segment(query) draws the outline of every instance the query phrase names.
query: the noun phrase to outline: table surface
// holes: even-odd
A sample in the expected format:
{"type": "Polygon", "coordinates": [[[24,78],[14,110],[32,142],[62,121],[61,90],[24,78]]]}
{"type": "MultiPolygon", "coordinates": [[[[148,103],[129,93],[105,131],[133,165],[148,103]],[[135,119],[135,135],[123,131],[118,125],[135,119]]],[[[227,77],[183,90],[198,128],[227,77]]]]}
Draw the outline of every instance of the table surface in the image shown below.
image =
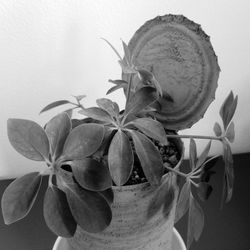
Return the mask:
{"type": "MultiPolygon", "coordinates": [[[[212,178],[211,182],[214,188],[214,190],[209,200],[201,204],[205,213],[205,227],[199,241],[194,243],[190,250],[246,250],[250,249],[250,231],[248,227],[250,223],[250,154],[234,155],[235,167],[235,184],[233,197],[231,202],[225,205],[221,211],[220,206],[220,201],[222,190],[221,180],[223,172],[222,163],[219,161],[214,169],[219,173],[212,178]]],[[[38,197],[31,211],[27,217],[20,221],[7,227],[3,222],[2,214],[0,214],[0,250],[51,250],[56,239],[55,235],[49,231],[45,224],[42,213],[43,203],[43,195],[46,189],[47,179],[44,178],[38,197]]],[[[184,217],[175,226],[185,240],[186,236],[186,218],[184,217]]],[[[4,190],[12,180],[4,180],[0,182],[0,198],[4,190]]]]}

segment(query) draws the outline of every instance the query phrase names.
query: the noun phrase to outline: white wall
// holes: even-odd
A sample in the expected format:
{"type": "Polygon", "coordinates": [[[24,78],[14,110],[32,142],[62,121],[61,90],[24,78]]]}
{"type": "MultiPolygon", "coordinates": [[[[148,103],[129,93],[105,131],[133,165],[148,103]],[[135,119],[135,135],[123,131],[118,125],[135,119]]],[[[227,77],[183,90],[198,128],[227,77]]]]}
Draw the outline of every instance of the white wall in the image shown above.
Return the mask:
{"type": "MultiPolygon", "coordinates": [[[[0,178],[17,176],[26,172],[36,170],[41,164],[27,160],[14,151],[8,142],[6,134],[6,120],[10,117],[32,119],[43,125],[56,112],[52,112],[39,116],[38,112],[48,103],[58,99],[66,99],[75,94],[86,94],[85,106],[95,105],[95,99],[102,97],[110,86],[107,81],[110,78],[115,79],[120,77],[120,69],[117,63],[117,58],[110,49],[99,37],[105,37],[121,51],[121,45],[120,38],[128,42],[134,33],[146,20],[169,13],[176,14],[182,14],[202,25],[206,33],[210,35],[213,46],[219,58],[219,63],[222,70],[216,95],[217,98],[210,107],[204,119],[184,133],[207,134],[213,134],[212,127],[215,121],[219,119],[218,110],[223,100],[231,89],[239,96],[239,105],[235,120],[237,133],[237,138],[233,148],[234,153],[250,152],[250,118],[248,105],[250,97],[250,29],[249,0],[211,0],[207,1],[195,0],[182,1],[166,0],[48,0],[36,0],[0,0],[0,104],[1,108],[0,135],[0,178]]],[[[110,96],[123,106],[124,100],[122,93],[118,96],[110,96]]],[[[220,152],[220,147],[215,143],[213,153],[220,152]]]]}

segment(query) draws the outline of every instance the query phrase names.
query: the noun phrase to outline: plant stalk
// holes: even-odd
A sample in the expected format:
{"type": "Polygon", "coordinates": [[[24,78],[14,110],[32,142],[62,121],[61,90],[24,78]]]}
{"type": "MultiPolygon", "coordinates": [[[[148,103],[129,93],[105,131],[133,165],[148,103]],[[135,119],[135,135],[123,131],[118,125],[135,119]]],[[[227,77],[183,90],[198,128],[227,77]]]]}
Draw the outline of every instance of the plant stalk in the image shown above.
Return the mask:
{"type": "Polygon", "coordinates": [[[187,175],[186,174],[179,171],[173,168],[169,167],[165,165],[163,166],[170,171],[171,171],[185,178],[187,178],[187,175]]]}
{"type": "Polygon", "coordinates": [[[175,135],[167,134],[166,136],[169,138],[185,138],[192,139],[190,138],[201,139],[216,140],[221,141],[222,139],[222,137],[209,136],[195,135],[175,135]]]}

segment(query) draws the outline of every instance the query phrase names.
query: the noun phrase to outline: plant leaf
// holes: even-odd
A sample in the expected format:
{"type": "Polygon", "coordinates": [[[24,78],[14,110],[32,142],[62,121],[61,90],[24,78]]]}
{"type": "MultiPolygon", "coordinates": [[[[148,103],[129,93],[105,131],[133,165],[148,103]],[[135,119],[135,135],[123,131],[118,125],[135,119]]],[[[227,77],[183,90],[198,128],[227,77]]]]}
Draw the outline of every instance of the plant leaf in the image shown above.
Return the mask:
{"type": "Polygon", "coordinates": [[[108,203],[104,197],[97,192],[89,191],[81,188],[76,184],[68,184],[68,186],[65,190],[68,202],[73,216],[79,226],[84,230],[91,233],[96,233],[104,230],[110,223],[112,218],[112,214],[111,209],[108,203]]]}
{"type": "Polygon", "coordinates": [[[132,95],[128,104],[125,110],[125,114],[136,114],[141,111],[148,106],[157,100],[158,96],[157,97],[156,91],[154,87],[147,86],[140,89],[132,95]]]}
{"type": "Polygon", "coordinates": [[[50,142],[51,151],[52,155],[56,158],[62,153],[63,147],[67,137],[69,135],[71,128],[71,122],[69,116],[64,112],[59,114],[50,120],[46,125],[46,126],[45,130],[47,135],[50,142]]]}
{"type": "Polygon", "coordinates": [[[79,111],[79,113],[88,117],[90,117],[96,120],[102,121],[105,122],[112,123],[113,120],[112,119],[110,115],[104,110],[100,108],[96,107],[90,107],[92,108],[83,109],[79,111]]]}
{"type": "Polygon", "coordinates": [[[128,138],[126,134],[120,130],[118,130],[114,136],[111,142],[108,153],[108,162],[111,176],[116,185],[120,186],[126,183],[132,171],[134,161],[133,152],[128,138]]]}
{"type": "Polygon", "coordinates": [[[167,144],[168,142],[165,131],[161,123],[157,121],[150,118],[138,118],[140,119],[136,119],[129,123],[133,125],[140,130],[146,135],[149,137],[154,139],[162,143],[163,144],[167,144]]]}
{"type": "Polygon", "coordinates": [[[71,120],[73,113],[73,110],[76,108],[70,108],[72,109],[68,109],[64,111],[68,116],[71,120]]]}
{"type": "Polygon", "coordinates": [[[128,82],[124,80],[120,79],[116,80],[113,80],[109,79],[108,82],[110,82],[116,85],[124,85],[122,84],[128,85],[128,82]]]}
{"type": "Polygon", "coordinates": [[[220,111],[220,115],[222,119],[225,131],[230,121],[231,121],[236,109],[237,105],[238,98],[236,95],[235,99],[232,90],[225,100],[222,105],[220,111]]]}
{"type": "Polygon", "coordinates": [[[127,63],[127,64],[131,66],[132,65],[131,58],[131,54],[129,49],[126,43],[122,40],[122,43],[124,52],[124,56],[127,63]]]}
{"type": "Polygon", "coordinates": [[[77,126],[70,133],[65,142],[63,150],[63,154],[66,158],[71,160],[74,159],[81,159],[91,155],[92,154],[97,151],[101,144],[104,136],[104,127],[101,125],[93,123],[88,123],[77,126]]]}
{"type": "Polygon", "coordinates": [[[103,196],[110,205],[113,203],[114,197],[114,193],[112,189],[113,188],[108,188],[110,189],[107,189],[103,191],[99,191],[98,193],[103,196]]]}
{"type": "Polygon", "coordinates": [[[184,216],[187,211],[189,207],[189,200],[191,189],[190,182],[188,181],[184,183],[180,192],[177,204],[175,216],[175,223],[176,223],[184,216]]]}
{"type": "Polygon", "coordinates": [[[121,56],[115,48],[109,41],[104,38],[100,38],[103,40],[108,44],[118,57],[121,61],[122,59],[122,57],[121,56]]]}
{"type": "Polygon", "coordinates": [[[54,185],[48,187],[44,198],[43,210],[45,221],[47,225],[50,229],[53,232],[57,235],[63,237],[72,237],[74,234],[76,230],[77,225],[74,219],[70,210],[66,196],[66,194],[55,186],[54,185]]]}
{"type": "Polygon", "coordinates": [[[86,98],[86,95],[78,95],[73,97],[77,98],[76,99],[78,103],[79,102],[83,99],[86,98]]]}
{"type": "Polygon", "coordinates": [[[75,160],[70,164],[72,168],[73,174],[76,180],[82,187],[91,191],[102,191],[111,187],[112,185],[112,180],[109,171],[107,167],[96,160],[90,158],[86,158],[86,159],[79,160],[75,160]]]}
{"type": "Polygon", "coordinates": [[[106,95],[110,94],[115,91],[121,88],[125,88],[124,89],[128,86],[124,84],[123,85],[119,85],[111,87],[107,92],[106,95]]]}
{"type": "Polygon", "coordinates": [[[125,92],[125,90],[126,90],[128,86],[128,82],[124,80],[113,80],[109,79],[109,83],[110,82],[114,84],[116,84],[116,86],[112,87],[108,90],[106,94],[108,95],[109,94],[113,92],[118,89],[123,88],[125,92]]]}
{"type": "Polygon", "coordinates": [[[195,140],[192,137],[190,140],[189,153],[189,157],[190,165],[192,170],[195,169],[197,158],[197,152],[195,140]]]}
{"type": "Polygon", "coordinates": [[[33,205],[36,198],[41,185],[42,177],[39,172],[32,172],[21,177],[12,182],[5,190],[3,194],[1,203],[3,216],[5,224],[10,224],[19,220],[25,217],[29,212],[33,205]]]}
{"type": "Polygon", "coordinates": [[[81,120],[77,119],[71,119],[72,129],[80,125],[88,123],[93,123],[93,119],[88,117],[89,118],[79,119],[81,120]]]}
{"type": "Polygon", "coordinates": [[[49,154],[49,142],[46,134],[42,127],[33,121],[21,119],[9,119],[7,123],[7,127],[9,140],[11,144],[15,149],[18,152],[27,158],[32,160],[39,161],[43,161],[48,158],[49,154]]]}
{"type": "Polygon", "coordinates": [[[209,141],[209,142],[204,149],[198,159],[196,165],[196,169],[198,169],[201,165],[202,167],[202,165],[205,161],[208,156],[208,154],[210,150],[211,145],[211,141],[209,141]]]}
{"type": "Polygon", "coordinates": [[[164,166],[159,152],[155,146],[150,139],[149,139],[144,135],[139,132],[130,130],[129,133],[131,134],[134,144],[136,153],[139,159],[145,175],[150,184],[154,186],[159,186],[160,184],[163,173],[164,166]]]}
{"type": "Polygon", "coordinates": [[[227,129],[226,134],[226,138],[232,143],[234,142],[235,136],[234,122],[231,122],[227,129]]]}
{"type": "Polygon", "coordinates": [[[66,104],[71,104],[71,102],[67,100],[58,100],[60,101],[56,101],[49,104],[42,109],[39,114],[43,113],[44,112],[59,106],[66,104]]]}
{"type": "Polygon", "coordinates": [[[216,136],[219,137],[222,135],[222,129],[218,122],[217,121],[214,125],[214,128],[213,129],[216,136]]]}
{"type": "Polygon", "coordinates": [[[188,226],[187,245],[187,249],[190,249],[191,244],[193,240],[198,241],[199,238],[203,230],[204,226],[204,216],[203,211],[199,204],[198,203],[191,194],[190,196],[189,203],[189,211],[188,226]]]}
{"type": "Polygon", "coordinates": [[[106,111],[111,117],[118,117],[119,115],[119,107],[117,103],[113,102],[110,100],[106,98],[99,98],[101,99],[97,99],[97,101],[96,101],[98,106],[102,109],[106,111]]]}
{"type": "Polygon", "coordinates": [[[198,195],[201,200],[204,201],[208,200],[208,199],[210,196],[213,190],[212,186],[209,184],[205,182],[201,182],[198,184],[197,193],[198,195]]]}
{"type": "Polygon", "coordinates": [[[133,65],[128,65],[127,60],[126,62],[125,58],[123,59],[118,61],[118,62],[122,69],[122,72],[125,74],[135,74],[138,72],[134,69],[133,65]]]}
{"type": "Polygon", "coordinates": [[[164,215],[167,216],[172,207],[175,195],[174,194],[174,189],[171,184],[169,178],[170,180],[170,176],[168,175],[165,180],[162,183],[157,189],[155,194],[149,205],[147,213],[147,219],[151,219],[162,207],[163,209],[164,215]]]}
{"type": "Polygon", "coordinates": [[[154,76],[153,73],[150,72],[146,70],[142,69],[137,69],[139,78],[143,83],[145,85],[153,85],[157,90],[160,96],[163,96],[163,94],[161,86],[154,76]]]}
{"type": "Polygon", "coordinates": [[[224,139],[223,144],[223,158],[225,165],[224,182],[223,186],[223,190],[222,203],[225,199],[226,202],[228,202],[231,200],[233,191],[234,176],[233,159],[233,158],[230,146],[224,139]]]}
{"type": "Polygon", "coordinates": [[[213,157],[209,159],[208,159],[203,166],[202,170],[201,177],[200,181],[203,182],[209,182],[211,175],[215,174],[216,172],[212,170],[211,170],[216,164],[219,158],[220,157],[213,157]]]}

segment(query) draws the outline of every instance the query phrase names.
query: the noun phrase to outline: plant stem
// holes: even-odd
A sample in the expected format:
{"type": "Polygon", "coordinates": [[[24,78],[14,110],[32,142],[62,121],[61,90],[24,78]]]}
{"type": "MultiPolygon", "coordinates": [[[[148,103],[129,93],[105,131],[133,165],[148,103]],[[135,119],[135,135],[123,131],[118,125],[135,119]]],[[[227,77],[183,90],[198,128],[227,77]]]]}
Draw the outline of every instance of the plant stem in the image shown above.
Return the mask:
{"type": "Polygon", "coordinates": [[[193,181],[192,180],[191,178],[190,181],[194,186],[198,188],[200,186],[198,184],[193,181]]]}
{"type": "Polygon", "coordinates": [[[192,138],[199,139],[203,139],[216,140],[220,141],[223,139],[220,137],[210,136],[194,135],[175,135],[167,134],[166,136],[169,138],[186,138],[190,139],[192,138]]]}
{"type": "Polygon", "coordinates": [[[54,174],[50,173],[48,181],[48,186],[51,187],[53,186],[52,179],[53,175],[54,174]]]}
{"type": "Polygon", "coordinates": [[[129,102],[131,92],[132,80],[132,74],[129,74],[129,77],[128,86],[126,94],[127,98],[126,99],[126,104],[125,111],[129,102]]]}
{"type": "Polygon", "coordinates": [[[170,171],[171,171],[185,178],[187,178],[187,175],[186,174],[179,171],[173,168],[169,167],[165,165],[163,166],[170,171]]]}

